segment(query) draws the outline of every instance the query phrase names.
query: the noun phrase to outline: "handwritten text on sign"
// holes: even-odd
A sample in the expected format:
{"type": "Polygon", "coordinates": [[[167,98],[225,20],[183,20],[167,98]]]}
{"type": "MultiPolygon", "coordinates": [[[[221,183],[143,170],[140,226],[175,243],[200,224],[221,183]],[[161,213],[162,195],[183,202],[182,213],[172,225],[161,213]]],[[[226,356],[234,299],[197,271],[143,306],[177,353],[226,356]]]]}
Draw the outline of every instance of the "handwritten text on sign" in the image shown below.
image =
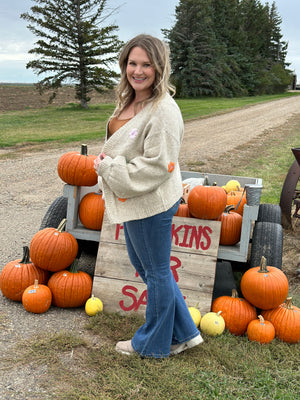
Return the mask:
{"type": "MultiPolygon", "coordinates": [[[[195,304],[201,301],[201,297],[207,298],[206,303],[210,305],[212,291],[213,287],[220,232],[220,222],[178,217],[174,217],[172,227],[172,246],[170,262],[170,267],[173,275],[188,303],[195,304]]],[[[96,266],[93,291],[105,302],[104,295],[110,298],[106,300],[110,305],[110,311],[120,311],[127,312],[131,311],[140,312],[144,311],[147,301],[147,292],[144,284],[131,265],[127,253],[122,225],[110,225],[104,221],[100,239],[100,243],[96,266]]]]}

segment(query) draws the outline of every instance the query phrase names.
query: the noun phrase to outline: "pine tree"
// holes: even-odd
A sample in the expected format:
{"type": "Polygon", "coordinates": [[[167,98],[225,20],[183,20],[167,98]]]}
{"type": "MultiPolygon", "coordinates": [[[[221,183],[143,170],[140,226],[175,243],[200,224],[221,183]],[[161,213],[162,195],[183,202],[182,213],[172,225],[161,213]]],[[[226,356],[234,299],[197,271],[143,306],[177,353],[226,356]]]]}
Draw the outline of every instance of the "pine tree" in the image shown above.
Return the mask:
{"type": "Polygon", "coordinates": [[[111,67],[116,60],[122,43],[113,32],[119,28],[115,25],[104,25],[105,21],[115,10],[109,11],[106,6],[107,0],[34,0],[37,4],[31,7],[31,13],[22,13],[21,18],[29,22],[28,29],[39,39],[28,53],[35,54],[37,58],[27,63],[26,68],[32,68],[37,75],[41,75],[43,79],[38,82],[37,87],[42,91],[52,89],[54,96],[63,83],[75,83],[76,98],[80,100],[80,105],[86,109],[89,100],[88,93],[93,89],[100,91],[113,86],[118,75],[111,67]]]}
{"type": "Polygon", "coordinates": [[[171,30],[162,30],[169,43],[171,52],[172,74],[171,76],[177,88],[177,94],[180,96],[189,96],[193,97],[206,95],[213,96],[231,96],[233,93],[232,89],[235,79],[226,60],[226,47],[218,41],[214,29],[212,0],[181,0],[179,4],[176,8],[176,22],[174,26],[171,30]]]}

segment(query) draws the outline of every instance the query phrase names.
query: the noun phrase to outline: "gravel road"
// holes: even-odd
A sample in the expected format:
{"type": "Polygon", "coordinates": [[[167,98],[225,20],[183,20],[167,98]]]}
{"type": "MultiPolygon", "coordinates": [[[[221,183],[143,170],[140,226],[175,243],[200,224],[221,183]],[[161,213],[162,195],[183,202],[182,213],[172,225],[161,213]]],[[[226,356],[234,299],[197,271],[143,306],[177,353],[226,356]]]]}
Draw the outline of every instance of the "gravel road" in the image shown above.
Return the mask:
{"type": "MultiPolygon", "coordinates": [[[[32,237],[38,230],[42,219],[53,200],[62,194],[63,184],[56,172],[57,161],[64,152],[74,150],[79,150],[79,145],[67,145],[54,148],[49,148],[41,150],[24,149],[13,154],[12,158],[0,158],[1,169],[0,194],[0,235],[1,239],[0,270],[9,261],[21,258],[23,245],[29,245],[32,237]]],[[[287,122],[290,117],[300,113],[300,96],[296,96],[249,107],[217,116],[192,121],[185,124],[185,135],[181,152],[180,160],[183,170],[191,162],[197,160],[203,161],[220,157],[226,152],[240,145],[246,144],[252,139],[272,128],[278,127],[287,122]]],[[[51,308],[47,313],[40,315],[27,313],[20,304],[9,301],[0,294],[0,352],[6,356],[18,340],[30,337],[38,332],[49,331],[70,330],[78,333],[82,331],[87,318],[83,310],[66,310],[51,308]]],[[[47,372],[40,370],[32,371],[30,367],[19,370],[17,366],[13,366],[8,370],[1,371],[0,392],[0,399],[15,399],[19,400],[44,399],[50,398],[39,385],[39,377],[47,372]]],[[[94,142],[89,144],[89,154],[98,154],[101,149],[102,142],[94,142]]],[[[1,149],[0,156],[9,152],[1,149]]],[[[0,359],[0,371],[3,366],[0,359]]]]}

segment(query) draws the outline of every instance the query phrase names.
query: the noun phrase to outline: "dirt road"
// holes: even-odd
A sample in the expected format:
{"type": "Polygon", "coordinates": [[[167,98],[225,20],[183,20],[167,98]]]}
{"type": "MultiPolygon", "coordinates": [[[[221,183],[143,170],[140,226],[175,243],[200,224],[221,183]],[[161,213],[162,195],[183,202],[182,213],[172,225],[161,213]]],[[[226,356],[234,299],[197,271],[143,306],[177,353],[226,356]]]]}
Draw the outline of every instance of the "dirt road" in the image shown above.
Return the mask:
{"type": "MultiPolygon", "coordinates": [[[[67,151],[79,149],[79,145],[55,147],[40,151],[31,151],[24,149],[11,159],[0,159],[0,217],[1,221],[0,228],[1,247],[0,258],[0,271],[8,261],[21,258],[23,245],[29,245],[32,237],[38,230],[42,219],[52,201],[62,194],[63,184],[57,174],[56,167],[60,155],[67,151]]],[[[287,122],[289,118],[296,114],[300,114],[300,96],[297,96],[258,105],[212,117],[186,123],[185,128],[185,135],[181,152],[180,161],[184,170],[191,163],[219,158],[226,152],[240,145],[246,145],[253,138],[265,133],[272,128],[278,127],[287,122]]],[[[63,329],[73,331],[79,334],[86,321],[86,316],[83,310],[67,310],[52,308],[46,313],[42,315],[38,315],[27,313],[20,304],[9,301],[0,294],[0,354],[8,354],[19,339],[30,337],[40,331],[58,332],[63,329]]],[[[20,369],[16,366],[1,372],[0,393],[0,399],[48,399],[39,383],[40,376],[48,377],[46,371],[41,370],[31,371],[30,366],[20,369]],[[30,390],[31,395],[27,397],[30,390]]],[[[100,151],[102,143],[89,143],[89,153],[96,154],[100,151]]]]}

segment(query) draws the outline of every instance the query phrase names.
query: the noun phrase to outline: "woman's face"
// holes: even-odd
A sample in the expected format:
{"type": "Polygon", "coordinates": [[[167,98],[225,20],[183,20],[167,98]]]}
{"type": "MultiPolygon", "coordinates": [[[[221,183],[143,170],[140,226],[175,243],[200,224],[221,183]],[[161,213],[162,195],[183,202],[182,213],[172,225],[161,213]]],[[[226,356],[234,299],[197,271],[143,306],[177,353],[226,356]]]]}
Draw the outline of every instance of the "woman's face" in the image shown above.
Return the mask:
{"type": "Polygon", "coordinates": [[[130,84],[135,91],[136,95],[143,98],[147,98],[151,96],[152,92],[152,86],[154,82],[155,78],[155,70],[150,61],[146,51],[139,47],[134,47],[129,54],[126,70],[127,79],[130,84]]]}

